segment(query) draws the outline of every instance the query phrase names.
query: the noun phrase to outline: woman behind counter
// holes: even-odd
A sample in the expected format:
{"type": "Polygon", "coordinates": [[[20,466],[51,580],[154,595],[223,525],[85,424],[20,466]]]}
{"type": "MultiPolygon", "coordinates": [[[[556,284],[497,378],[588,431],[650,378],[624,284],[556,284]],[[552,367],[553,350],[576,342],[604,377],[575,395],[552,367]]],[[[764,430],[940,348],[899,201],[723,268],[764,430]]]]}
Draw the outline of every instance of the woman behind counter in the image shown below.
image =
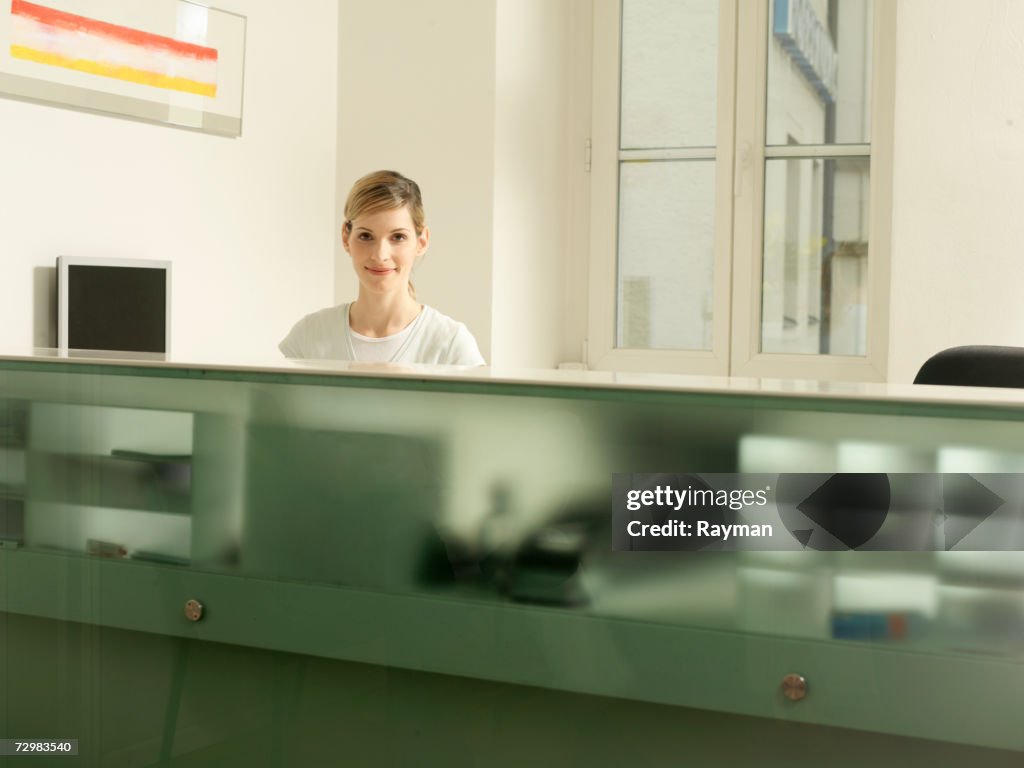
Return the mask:
{"type": "Polygon", "coordinates": [[[428,248],[429,236],[420,189],[415,182],[394,171],[377,171],[360,178],[350,190],[345,206],[342,244],[351,257],[359,283],[358,297],[352,302],[314,312],[299,320],[278,347],[288,358],[479,366],[485,363],[474,338],[466,326],[417,301],[410,278],[414,266],[428,248]]]}

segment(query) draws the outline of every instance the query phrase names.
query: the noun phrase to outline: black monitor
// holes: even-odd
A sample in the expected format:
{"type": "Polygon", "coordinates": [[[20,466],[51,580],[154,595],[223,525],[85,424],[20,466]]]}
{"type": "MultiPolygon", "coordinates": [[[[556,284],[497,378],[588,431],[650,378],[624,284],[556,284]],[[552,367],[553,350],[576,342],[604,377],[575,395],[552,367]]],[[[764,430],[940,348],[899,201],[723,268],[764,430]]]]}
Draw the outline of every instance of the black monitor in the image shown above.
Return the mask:
{"type": "Polygon", "coordinates": [[[170,349],[170,262],[127,259],[76,258],[63,256],[58,258],[58,349],[63,350],[101,350],[168,354],[170,349]]]}

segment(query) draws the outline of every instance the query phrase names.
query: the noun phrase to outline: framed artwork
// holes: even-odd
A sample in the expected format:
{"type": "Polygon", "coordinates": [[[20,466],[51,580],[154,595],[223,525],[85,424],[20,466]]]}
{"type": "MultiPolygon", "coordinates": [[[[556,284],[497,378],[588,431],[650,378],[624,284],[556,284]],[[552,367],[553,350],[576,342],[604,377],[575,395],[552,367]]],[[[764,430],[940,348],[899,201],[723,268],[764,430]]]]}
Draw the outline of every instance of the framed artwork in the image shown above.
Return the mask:
{"type": "Polygon", "coordinates": [[[0,0],[0,96],[187,128],[230,137],[241,135],[246,21],[243,16],[185,0],[0,0]]]}

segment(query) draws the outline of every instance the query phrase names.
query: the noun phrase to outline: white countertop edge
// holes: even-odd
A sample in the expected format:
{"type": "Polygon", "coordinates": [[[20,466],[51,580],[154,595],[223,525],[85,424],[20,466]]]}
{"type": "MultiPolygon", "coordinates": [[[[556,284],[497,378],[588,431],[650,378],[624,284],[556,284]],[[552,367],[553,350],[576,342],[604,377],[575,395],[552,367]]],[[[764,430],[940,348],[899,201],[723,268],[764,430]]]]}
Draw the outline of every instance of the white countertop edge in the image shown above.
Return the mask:
{"type": "Polygon", "coordinates": [[[833,400],[1024,408],[1024,389],[971,387],[954,387],[927,385],[701,376],[677,374],[545,369],[380,364],[318,360],[242,360],[166,359],[161,356],[79,352],[61,353],[54,349],[34,349],[28,352],[0,353],[0,372],[4,361],[221,371],[225,372],[405,379],[426,381],[587,388],[606,390],[748,395],[833,400]]]}

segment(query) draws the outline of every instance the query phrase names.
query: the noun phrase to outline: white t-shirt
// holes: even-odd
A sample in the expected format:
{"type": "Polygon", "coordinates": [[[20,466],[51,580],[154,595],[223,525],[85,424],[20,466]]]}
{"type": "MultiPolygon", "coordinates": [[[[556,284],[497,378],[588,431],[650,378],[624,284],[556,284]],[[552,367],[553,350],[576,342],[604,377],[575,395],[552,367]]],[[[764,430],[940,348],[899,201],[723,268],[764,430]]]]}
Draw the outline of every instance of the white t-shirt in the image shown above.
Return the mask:
{"type": "Polygon", "coordinates": [[[298,321],[278,347],[287,358],[302,359],[318,359],[476,366],[486,365],[474,338],[465,325],[456,321],[425,305],[415,320],[397,334],[379,339],[360,337],[349,329],[348,303],[309,314],[298,321]],[[367,345],[387,347],[388,357],[379,351],[365,357],[367,345]]]}
{"type": "Polygon", "coordinates": [[[383,337],[369,337],[354,331],[349,325],[349,334],[355,360],[366,362],[389,362],[393,361],[423,318],[422,310],[414,320],[398,333],[383,337]]]}

